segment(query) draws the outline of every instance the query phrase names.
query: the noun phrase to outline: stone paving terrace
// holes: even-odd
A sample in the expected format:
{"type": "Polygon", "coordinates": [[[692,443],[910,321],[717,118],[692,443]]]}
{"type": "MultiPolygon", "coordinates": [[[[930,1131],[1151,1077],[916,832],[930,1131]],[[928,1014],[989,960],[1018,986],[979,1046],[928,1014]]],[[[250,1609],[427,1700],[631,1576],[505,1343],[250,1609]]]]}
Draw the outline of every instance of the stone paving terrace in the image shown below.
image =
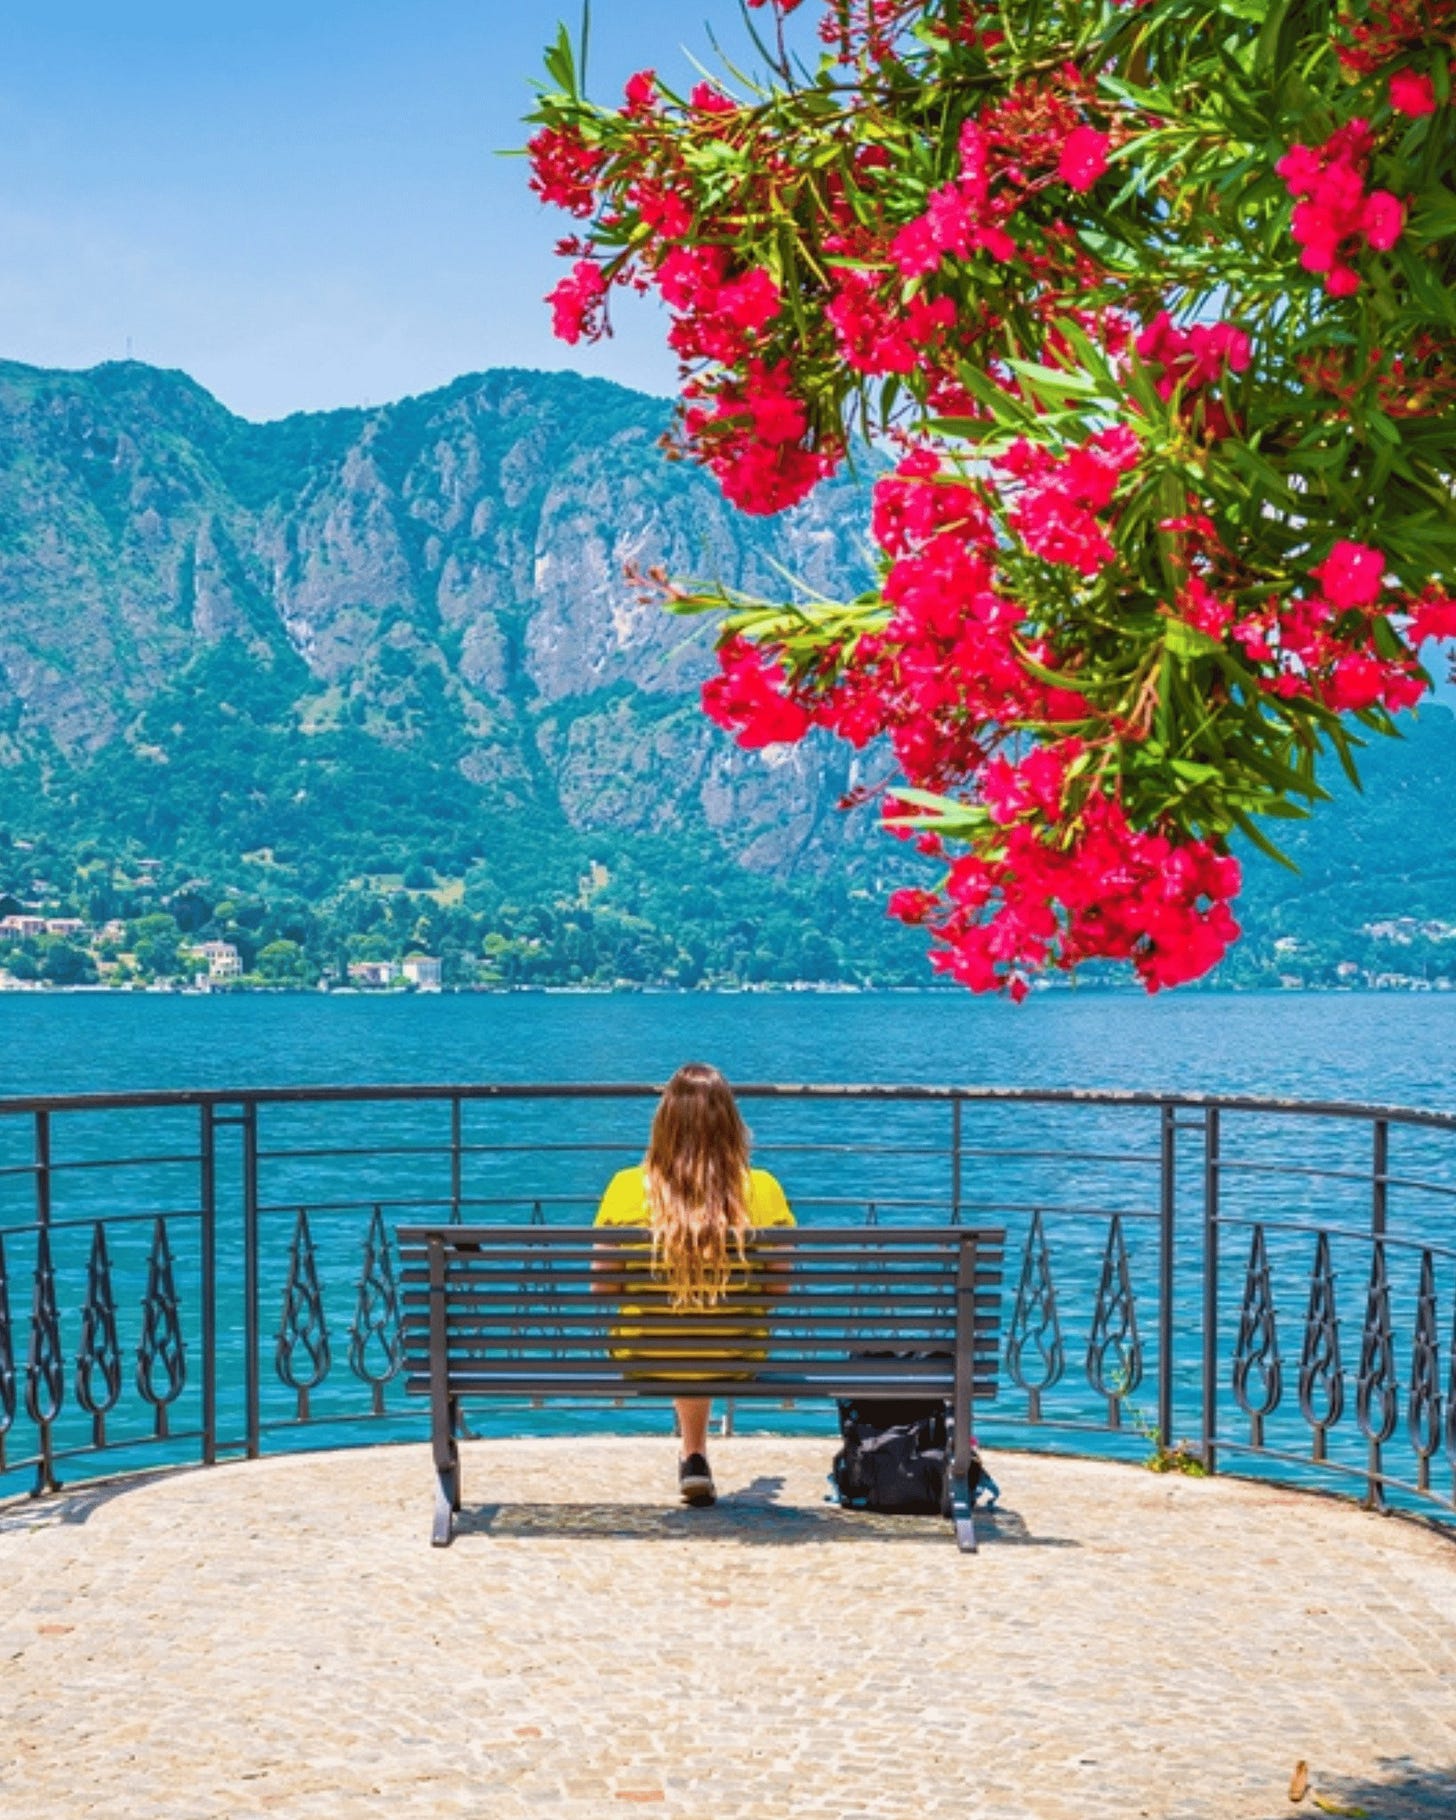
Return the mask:
{"type": "Polygon", "coordinates": [[[682,1820],[901,1820],[921,1814],[1030,1820],[1239,1820],[1361,1810],[1373,1820],[1456,1815],[1456,1540],[1291,1490],[1155,1476],[1127,1466],[1005,1455],[991,1462],[1005,1493],[976,1557],[959,1557],[941,1523],[845,1514],[823,1503],[826,1440],[737,1438],[714,1447],[723,1501],[709,1513],[674,1506],[669,1440],[483,1441],[465,1447],[465,1516],[453,1549],[428,1547],[432,1475],[422,1446],[286,1457],[90,1488],[0,1508],[0,1815],[6,1820],[208,1820],[215,1816],[611,1816],[643,1810],[682,1820]],[[1291,1777],[1302,1758],[1310,1774],[1303,1804],[1290,1804],[1291,1777]]]}

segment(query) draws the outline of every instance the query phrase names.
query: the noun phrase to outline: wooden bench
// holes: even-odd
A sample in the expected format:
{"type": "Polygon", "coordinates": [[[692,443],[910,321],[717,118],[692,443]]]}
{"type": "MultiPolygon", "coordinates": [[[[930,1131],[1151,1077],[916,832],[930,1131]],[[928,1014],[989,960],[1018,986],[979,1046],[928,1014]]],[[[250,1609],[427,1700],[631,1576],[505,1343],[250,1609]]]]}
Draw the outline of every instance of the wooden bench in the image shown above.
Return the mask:
{"type": "Polygon", "coordinates": [[[951,1404],[953,1437],[949,1510],[962,1551],[976,1548],[967,1478],[973,1401],[996,1395],[1004,1231],[969,1227],[805,1227],[756,1231],[748,1240],[748,1282],[720,1308],[704,1314],[674,1314],[649,1265],[650,1233],[633,1228],[441,1225],[400,1227],[405,1375],[409,1392],[429,1396],[437,1490],[433,1543],[449,1546],[462,1495],[458,1432],[461,1400],[484,1397],[523,1399],[704,1396],[785,1401],[806,1398],[944,1397],[951,1404]]]}

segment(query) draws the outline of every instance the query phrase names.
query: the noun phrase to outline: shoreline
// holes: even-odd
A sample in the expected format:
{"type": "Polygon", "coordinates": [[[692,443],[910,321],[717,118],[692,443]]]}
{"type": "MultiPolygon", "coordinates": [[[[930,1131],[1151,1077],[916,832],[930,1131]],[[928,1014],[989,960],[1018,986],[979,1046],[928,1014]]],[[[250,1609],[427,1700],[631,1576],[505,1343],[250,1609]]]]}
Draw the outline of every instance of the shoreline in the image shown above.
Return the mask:
{"type": "MultiPolygon", "coordinates": [[[[859,997],[926,996],[980,999],[1005,995],[977,995],[952,982],[929,981],[919,985],[863,985],[841,982],[764,982],[686,986],[621,982],[609,985],[535,985],[475,984],[425,988],[407,987],[372,988],[293,985],[156,985],[58,984],[53,982],[0,979],[0,995],[69,996],[115,999],[158,998],[354,998],[378,1001],[468,997],[741,997],[760,996],[859,997]]],[[[1038,980],[1032,983],[1032,995],[1069,993],[1130,998],[1208,996],[1350,996],[1435,995],[1456,992],[1456,980],[1442,978],[1432,981],[1366,982],[1329,985],[1299,982],[1260,983],[1190,982],[1163,994],[1150,994],[1136,984],[1111,981],[1038,980]]]]}

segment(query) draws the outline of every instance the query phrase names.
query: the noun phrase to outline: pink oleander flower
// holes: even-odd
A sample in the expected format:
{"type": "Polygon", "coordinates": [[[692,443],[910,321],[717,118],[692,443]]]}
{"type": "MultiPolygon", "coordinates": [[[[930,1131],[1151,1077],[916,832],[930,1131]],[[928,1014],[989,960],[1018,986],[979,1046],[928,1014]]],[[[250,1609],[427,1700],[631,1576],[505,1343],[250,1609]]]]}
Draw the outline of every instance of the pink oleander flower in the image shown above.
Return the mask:
{"type": "Polygon", "coordinates": [[[1430,75],[1408,70],[1400,70],[1390,78],[1389,97],[1392,107],[1398,112],[1413,118],[1429,115],[1435,112],[1437,104],[1434,83],[1430,75]]]}
{"type": "Polygon", "coordinates": [[[1336,542],[1326,560],[1312,571],[1328,601],[1339,610],[1372,606],[1383,589],[1386,558],[1380,550],[1358,542],[1341,540],[1336,542]]]}
{"type": "Polygon", "coordinates": [[[1075,191],[1084,192],[1091,189],[1106,172],[1108,165],[1109,136],[1089,126],[1078,126],[1068,135],[1062,147],[1058,163],[1058,177],[1075,191]]]}
{"type": "Polygon", "coordinates": [[[1456,638],[1456,599],[1434,586],[1424,592],[1413,607],[1405,632],[1406,640],[1413,648],[1428,640],[1443,640],[1456,638]]]}
{"type": "Polygon", "coordinates": [[[703,685],[701,693],[704,710],[713,721],[733,733],[739,744],[750,750],[773,744],[794,742],[802,738],[812,724],[807,710],[786,694],[787,682],[781,668],[772,656],[742,638],[730,638],[717,651],[720,674],[703,685]]]}
{"type": "Polygon", "coordinates": [[[553,315],[553,332],[558,338],[574,346],[584,338],[591,339],[600,333],[600,309],[607,287],[603,271],[592,259],[576,261],[571,271],[547,296],[553,315]]]}
{"type": "Polygon", "coordinates": [[[595,201],[595,183],[605,161],[604,155],[573,134],[558,129],[544,128],[528,141],[527,152],[530,169],[529,187],[545,201],[581,219],[591,216],[595,201]]]}
{"type": "Polygon", "coordinates": [[[625,86],[625,112],[630,116],[639,116],[654,109],[657,99],[657,78],[654,70],[644,69],[631,76],[625,86]]]}
{"type": "Polygon", "coordinates": [[[1390,251],[1401,236],[1404,219],[1404,207],[1398,198],[1389,192],[1377,190],[1370,193],[1366,200],[1362,216],[1361,229],[1369,245],[1377,251],[1390,251]]]}

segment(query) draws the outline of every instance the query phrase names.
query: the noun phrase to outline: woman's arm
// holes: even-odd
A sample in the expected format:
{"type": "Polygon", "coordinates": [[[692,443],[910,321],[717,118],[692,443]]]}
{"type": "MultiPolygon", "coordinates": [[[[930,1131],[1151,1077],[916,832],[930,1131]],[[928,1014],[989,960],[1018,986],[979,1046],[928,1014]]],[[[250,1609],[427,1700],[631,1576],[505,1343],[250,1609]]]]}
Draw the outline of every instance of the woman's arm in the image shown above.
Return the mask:
{"type": "MultiPolygon", "coordinates": [[[[778,1231],[794,1228],[797,1223],[777,1178],[764,1170],[755,1184],[755,1223],[760,1231],[778,1231]]],[[[764,1294],[777,1296],[787,1293],[791,1282],[793,1267],[792,1259],[785,1249],[774,1245],[763,1246],[761,1269],[761,1286],[764,1294]]]]}
{"type": "MultiPolygon", "coordinates": [[[[590,1271],[591,1291],[594,1295],[621,1297],[627,1290],[626,1270],[619,1239],[611,1237],[595,1248],[590,1271]]],[[[625,1171],[615,1175],[605,1190],[593,1224],[600,1228],[622,1227],[633,1221],[636,1209],[631,1205],[630,1180],[633,1172],[625,1171]]]]}

